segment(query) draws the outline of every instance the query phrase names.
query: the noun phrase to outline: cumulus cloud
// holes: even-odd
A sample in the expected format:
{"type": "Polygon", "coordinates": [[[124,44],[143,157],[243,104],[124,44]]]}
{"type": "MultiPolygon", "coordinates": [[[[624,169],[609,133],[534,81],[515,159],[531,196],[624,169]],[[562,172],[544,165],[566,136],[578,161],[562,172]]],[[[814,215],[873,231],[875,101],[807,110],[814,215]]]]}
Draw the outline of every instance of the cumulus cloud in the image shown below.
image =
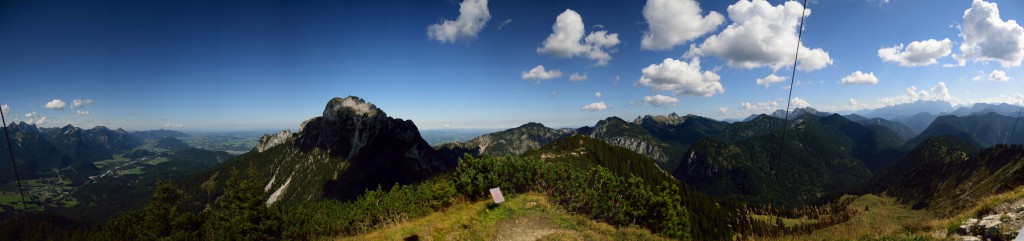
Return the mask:
{"type": "Polygon", "coordinates": [[[1004,82],[1014,79],[1012,78],[1007,76],[1005,72],[1000,70],[994,70],[988,75],[988,79],[992,81],[999,81],[1004,82]]]}
{"type": "Polygon", "coordinates": [[[77,113],[78,116],[85,116],[90,115],[90,111],[80,110],[78,110],[77,113]]]}
{"type": "Polygon", "coordinates": [[[487,0],[464,0],[460,5],[460,14],[456,20],[452,20],[444,19],[441,23],[430,25],[427,33],[430,39],[438,41],[442,43],[453,43],[459,40],[474,39],[484,27],[491,17],[489,13],[487,0]]]}
{"type": "Polygon", "coordinates": [[[942,40],[931,39],[922,41],[914,41],[907,45],[899,44],[893,47],[879,49],[877,53],[880,58],[884,61],[891,62],[897,62],[901,66],[925,66],[937,63],[937,59],[949,55],[952,51],[952,41],[947,38],[942,40]]]}
{"type": "Polygon", "coordinates": [[[601,92],[596,92],[595,95],[595,97],[602,97],[602,96],[601,92]]]}
{"type": "Polygon", "coordinates": [[[1013,67],[1020,66],[1024,57],[1024,29],[1014,20],[1003,21],[1000,16],[997,3],[990,3],[983,0],[974,0],[972,6],[964,12],[963,21],[960,28],[963,41],[959,47],[961,54],[954,56],[962,67],[968,59],[977,62],[986,62],[993,61],[998,62],[1004,67],[1013,67]]]}
{"type": "Polygon", "coordinates": [[[699,58],[694,57],[689,63],[669,58],[664,59],[661,64],[652,64],[642,70],[642,77],[638,80],[637,84],[651,88],[652,91],[670,91],[677,96],[712,96],[716,94],[724,93],[724,88],[719,82],[720,76],[713,72],[709,71],[705,71],[701,72],[699,58]]]}
{"type": "Polygon", "coordinates": [[[589,77],[585,74],[574,73],[570,75],[569,80],[575,82],[586,80],[589,77]]]}
{"type": "Polygon", "coordinates": [[[706,16],[702,16],[702,11],[698,2],[691,0],[648,0],[643,10],[643,15],[648,25],[648,31],[642,36],[641,49],[653,50],[668,49],[699,37],[714,30],[724,22],[724,15],[711,10],[706,16]]]}
{"type": "Polygon", "coordinates": [[[611,55],[605,50],[620,43],[617,33],[608,33],[608,31],[602,30],[592,32],[584,37],[585,27],[581,16],[576,12],[567,8],[564,12],[557,16],[555,24],[552,27],[553,32],[544,41],[541,47],[536,50],[539,53],[554,57],[563,58],[569,58],[577,56],[582,56],[595,61],[597,66],[606,65],[611,59],[611,55]]]}
{"type": "Polygon", "coordinates": [[[527,71],[523,71],[520,77],[524,80],[538,80],[538,84],[540,80],[546,80],[561,77],[562,75],[561,71],[557,70],[549,70],[551,71],[545,70],[544,65],[539,65],[527,71]]]}
{"type": "Polygon", "coordinates": [[[610,107],[603,102],[595,102],[587,105],[581,108],[581,111],[591,111],[589,112],[601,111],[605,110],[610,107]]]}
{"type": "Polygon", "coordinates": [[[791,100],[790,104],[791,108],[795,109],[796,108],[801,108],[810,107],[811,105],[809,102],[803,99],[796,97],[795,97],[791,100]]]}
{"type": "Polygon", "coordinates": [[[906,89],[904,94],[899,96],[881,98],[875,100],[882,105],[895,105],[915,102],[921,100],[938,100],[947,101],[956,104],[960,102],[959,100],[951,95],[945,83],[943,82],[939,82],[929,90],[918,90],[916,86],[911,86],[906,89]]]}
{"type": "Polygon", "coordinates": [[[53,110],[61,110],[65,108],[66,104],[67,103],[59,99],[53,99],[53,100],[45,104],[44,107],[45,108],[53,110]]]}
{"type": "Polygon", "coordinates": [[[717,110],[720,114],[725,115],[728,113],[728,108],[726,107],[718,107],[717,110]]]}
{"type": "Polygon", "coordinates": [[[175,123],[167,122],[166,124],[165,122],[164,128],[183,128],[184,126],[184,124],[180,123],[175,123]]]}
{"type": "Polygon", "coordinates": [[[785,80],[789,78],[787,77],[778,76],[773,73],[768,76],[761,78],[756,79],[756,84],[765,86],[765,88],[769,88],[771,84],[777,83],[785,81],[785,80]]]}
{"type": "MultiPolygon", "coordinates": [[[[711,55],[726,59],[729,66],[745,68],[770,67],[775,70],[792,65],[798,39],[797,32],[803,6],[795,1],[788,1],[775,7],[765,0],[741,0],[728,7],[728,16],[733,23],[716,35],[711,36],[698,46],[693,44],[685,56],[696,56],[711,55]]],[[[811,49],[801,43],[797,69],[804,71],[811,71],[821,69],[831,65],[833,61],[827,52],[821,48],[811,49]]],[[[810,16],[810,8],[806,14],[810,16]]]]}
{"type": "Polygon", "coordinates": [[[878,83],[877,77],[871,72],[866,74],[860,71],[855,71],[855,72],[841,79],[841,84],[845,85],[858,84],[865,85],[867,84],[874,85],[878,83]]]}
{"type": "Polygon", "coordinates": [[[32,124],[41,125],[45,123],[47,118],[44,116],[39,115],[37,112],[31,112],[24,115],[27,119],[26,123],[28,124],[32,124]]]}
{"type": "Polygon", "coordinates": [[[643,99],[643,103],[646,103],[656,107],[665,108],[672,107],[676,106],[679,100],[676,98],[670,96],[660,95],[655,95],[653,96],[645,96],[643,99]]]}
{"type": "Polygon", "coordinates": [[[782,108],[779,102],[783,99],[777,99],[777,100],[762,102],[753,103],[747,102],[741,102],[738,114],[751,114],[770,113],[782,108]]]}
{"type": "Polygon", "coordinates": [[[939,82],[936,86],[932,87],[931,90],[932,91],[931,96],[933,99],[940,100],[953,100],[953,97],[950,95],[945,83],[943,82],[939,82]]]}
{"type": "Polygon", "coordinates": [[[4,114],[5,115],[10,113],[10,109],[9,105],[3,104],[5,105],[0,105],[0,113],[4,114]]]}
{"type": "Polygon", "coordinates": [[[550,95],[550,97],[555,97],[557,96],[557,92],[556,91],[552,91],[550,95]]]}
{"type": "Polygon", "coordinates": [[[857,100],[853,98],[850,98],[848,104],[848,105],[852,106],[856,106],[859,105],[857,100]]]}

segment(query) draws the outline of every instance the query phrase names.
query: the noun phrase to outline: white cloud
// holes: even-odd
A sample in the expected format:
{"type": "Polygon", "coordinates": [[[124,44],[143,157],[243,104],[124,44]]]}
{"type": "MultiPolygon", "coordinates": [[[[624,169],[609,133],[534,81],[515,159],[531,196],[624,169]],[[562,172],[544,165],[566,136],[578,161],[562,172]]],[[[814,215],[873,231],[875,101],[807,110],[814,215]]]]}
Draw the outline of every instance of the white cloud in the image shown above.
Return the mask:
{"type": "Polygon", "coordinates": [[[647,31],[642,37],[641,44],[641,49],[653,50],[668,49],[699,37],[714,30],[724,22],[724,16],[717,12],[711,11],[703,17],[699,3],[693,0],[648,0],[643,10],[643,15],[649,27],[647,31]]]}
{"type": "Polygon", "coordinates": [[[557,92],[556,91],[552,91],[550,95],[550,97],[555,97],[557,96],[557,92]]]}
{"type": "Polygon", "coordinates": [[[860,71],[855,71],[855,72],[841,79],[841,84],[845,85],[856,84],[869,84],[874,85],[878,83],[877,77],[871,72],[866,74],[860,71]]]}
{"type": "Polygon", "coordinates": [[[848,104],[848,105],[853,106],[857,106],[859,105],[857,100],[853,98],[850,98],[848,104]]]}
{"type": "Polygon", "coordinates": [[[184,124],[180,123],[173,123],[167,122],[164,126],[164,128],[183,128],[184,126],[184,124]]]}
{"type": "Polygon", "coordinates": [[[4,114],[5,115],[10,113],[10,109],[9,105],[3,104],[5,105],[0,105],[0,113],[4,114]]]}
{"type": "Polygon", "coordinates": [[[512,22],[512,20],[510,19],[506,19],[506,20],[499,24],[497,28],[499,31],[512,22]]]}
{"type": "MultiPolygon", "coordinates": [[[[797,46],[798,37],[797,32],[803,6],[795,1],[789,1],[776,7],[764,0],[741,0],[728,7],[728,14],[733,23],[716,35],[709,36],[700,46],[692,45],[686,56],[697,56],[710,55],[719,57],[727,60],[729,66],[744,68],[771,67],[774,71],[794,63],[793,59],[797,46]]],[[[797,68],[803,71],[811,71],[821,69],[831,65],[833,61],[827,52],[820,48],[810,49],[801,44],[797,68]]],[[[806,15],[810,15],[809,8],[806,15]]]]}
{"type": "Polygon", "coordinates": [[[460,5],[460,14],[457,19],[453,21],[446,19],[439,23],[428,26],[428,37],[433,40],[436,40],[442,43],[453,43],[459,40],[474,39],[484,27],[491,17],[489,13],[487,0],[464,0],[460,5]]]}
{"type": "Polygon", "coordinates": [[[795,109],[798,108],[810,107],[811,105],[809,102],[803,99],[796,97],[795,97],[791,100],[790,104],[791,108],[795,109]]]}
{"type": "Polygon", "coordinates": [[[933,99],[940,100],[952,101],[954,100],[952,96],[950,95],[945,83],[940,81],[937,85],[932,88],[931,89],[931,96],[933,99]]]}
{"type": "Polygon", "coordinates": [[[949,55],[952,51],[952,41],[947,38],[942,40],[931,39],[922,41],[914,41],[907,45],[900,44],[893,47],[879,49],[877,53],[880,58],[884,61],[893,62],[897,62],[902,66],[925,66],[937,63],[937,59],[949,55]]]}
{"type": "Polygon", "coordinates": [[[999,70],[993,70],[988,76],[988,80],[1005,82],[1013,79],[1013,78],[1006,76],[1006,72],[999,70]]]}
{"type": "Polygon", "coordinates": [[[981,0],[975,0],[970,8],[964,12],[960,35],[964,40],[960,46],[961,55],[953,55],[962,67],[968,59],[977,62],[985,62],[994,61],[998,62],[1004,67],[1013,67],[1020,66],[1024,57],[1024,29],[1014,20],[1003,21],[999,14],[999,10],[996,3],[991,3],[981,0]]]}
{"type": "Polygon", "coordinates": [[[31,112],[24,115],[28,120],[24,122],[28,124],[32,124],[41,125],[45,123],[47,118],[43,116],[41,116],[36,112],[31,112]]]}
{"type": "Polygon", "coordinates": [[[45,104],[44,108],[50,109],[53,110],[61,110],[65,108],[66,104],[67,103],[59,99],[53,99],[53,100],[45,104]]]}
{"type": "Polygon", "coordinates": [[[555,23],[552,27],[553,32],[544,41],[541,47],[536,50],[539,53],[554,57],[563,58],[569,58],[577,56],[583,56],[589,59],[597,61],[596,66],[606,65],[611,59],[611,55],[604,49],[613,47],[620,43],[617,33],[609,33],[604,30],[596,31],[592,32],[584,38],[585,28],[582,18],[578,13],[570,9],[565,9],[567,10],[557,16],[555,23]]]}
{"type": "Polygon", "coordinates": [[[736,112],[736,114],[741,115],[745,115],[766,113],[770,113],[783,108],[779,102],[784,99],[777,99],[777,100],[762,102],[753,103],[747,102],[741,102],[739,107],[739,111],[736,112]]]}
{"type": "Polygon", "coordinates": [[[643,99],[643,103],[647,103],[653,106],[663,108],[673,107],[676,106],[679,100],[676,98],[670,96],[660,95],[655,95],[653,96],[645,96],[643,99]]]}
{"type": "Polygon", "coordinates": [[[961,103],[960,99],[951,96],[950,92],[944,82],[940,82],[930,89],[930,92],[926,90],[918,90],[916,86],[908,87],[905,91],[904,95],[893,97],[878,98],[876,101],[883,106],[902,104],[915,102],[921,100],[938,100],[947,101],[955,105],[961,103]]]}
{"type": "Polygon", "coordinates": [[[569,80],[575,82],[586,80],[589,77],[585,74],[582,75],[578,73],[574,73],[570,75],[569,80]]]}
{"type": "Polygon", "coordinates": [[[601,111],[605,110],[610,107],[603,102],[596,102],[586,105],[580,109],[582,110],[580,111],[590,111],[592,112],[597,111],[601,111]]]}
{"type": "Polygon", "coordinates": [[[728,113],[728,108],[726,107],[718,107],[717,110],[720,114],[725,115],[728,113]]]}
{"type": "Polygon", "coordinates": [[[546,71],[543,65],[539,65],[528,71],[523,71],[521,77],[524,80],[538,80],[538,84],[540,80],[546,80],[561,77],[562,75],[561,71],[557,70],[546,71]]]}
{"type": "Polygon", "coordinates": [[[446,123],[446,124],[441,125],[442,128],[451,128],[451,124],[446,123]]]}
{"type": "Polygon", "coordinates": [[[756,79],[756,84],[765,86],[765,88],[769,88],[771,84],[777,83],[785,81],[785,80],[789,78],[787,77],[778,76],[773,73],[768,76],[761,78],[756,79]]]}
{"type": "Polygon", "coordinates": [[[601,92],[596,92],[595,95],[595,97],[602,97],[602,96],[601,92]]]}
{"type": "Polygon", "coordinates": [[[77,113],[78,116],[85,116],[90,115],[90,111],[78,110],[77,113]]]}
{"type": "Polygon", "coordinates": [[[980,81],[984,80],[986,76],[985,75],[984,71],[979,71],[979,75],[975,76],[970,79],[973,81],[980,81]]]}
{"type": "Polygon", "coordinates": [[[670,91],[677,96],[712,96],[719,93],[724,93],[724,88],[719,82],[720,76],[713,72],[709,71],[700,72],[700,59],[695,57],[689,63],[669,58],[664,59],[661,64],[652,64],[642,70],[642,76],[636,84],[649,87],[653,91],[670,91]]]}
{"type": "Polygon", "coordinates": [[[613,82],[613,86],[617,86],[617,85],[621,78],[620,79],[620,75],[619,77],[618,75],[614,77],[613,82]]]}

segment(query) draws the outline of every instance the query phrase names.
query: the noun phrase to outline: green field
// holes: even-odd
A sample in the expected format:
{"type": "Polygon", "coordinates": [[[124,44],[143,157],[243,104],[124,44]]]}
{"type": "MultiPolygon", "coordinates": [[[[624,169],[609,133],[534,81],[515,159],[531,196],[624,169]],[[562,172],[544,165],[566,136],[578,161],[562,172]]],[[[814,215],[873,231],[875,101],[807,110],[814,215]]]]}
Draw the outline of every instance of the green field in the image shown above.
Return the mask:
{"type": "Polygon", "coordinates": [[[123,157],[123,156],[119,154],[114,156],[112,159],[109,159],[101,161],[93,162],[94,166],[102,170],[107,168],[116,166],[118,164],[122,164],[127,162],[130,161],[130,160],[123,157]]]}
{"type": "Polygon", "coordinates": [[[151,165],[155,165],[166,162],[171,161],[167,158],[163,157],[158,157],[154,158],[150,158],[143,162],[144,163],[151,165]]]}
{"type": "Polygon", "coordinates": [[[118,175],[138,175],[143,173],[142,168],[141,166],[136,166],[136,167],[129,169],[125,169],[117,170],[116,173],[118,175]]]}

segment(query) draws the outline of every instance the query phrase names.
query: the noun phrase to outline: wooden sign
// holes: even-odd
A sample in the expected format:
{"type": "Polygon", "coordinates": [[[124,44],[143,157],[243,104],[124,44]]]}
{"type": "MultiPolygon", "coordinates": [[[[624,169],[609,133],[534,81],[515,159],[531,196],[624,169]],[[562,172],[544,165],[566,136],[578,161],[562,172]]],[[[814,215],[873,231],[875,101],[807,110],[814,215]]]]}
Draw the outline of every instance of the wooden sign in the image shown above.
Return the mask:
{"type": "Polygon", "coordinates": [[[496,204],[504,202],[505,200],[501,192],[500,188],[493,188],[489,190],[493,200],[496,204]]]}

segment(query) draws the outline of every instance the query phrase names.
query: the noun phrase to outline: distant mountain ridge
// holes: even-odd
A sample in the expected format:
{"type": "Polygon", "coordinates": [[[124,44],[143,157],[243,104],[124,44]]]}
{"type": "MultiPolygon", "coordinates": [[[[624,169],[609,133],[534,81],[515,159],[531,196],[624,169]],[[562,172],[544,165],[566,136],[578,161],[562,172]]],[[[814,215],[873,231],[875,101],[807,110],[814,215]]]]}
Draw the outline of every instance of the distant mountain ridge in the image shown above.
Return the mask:
{"type": "Polygon", "coordinates": [[[873,129],[849,120],[836,114],[823,117],[808,112],[789,123],[785,146],[784,158],[779,158],[779,132],[783,123],[783,119],[762,115],[749,122],[735,123],[726,127],[718,136],[702,140],[688,150],[682,164],[672,173],[675,177],[686,182],[696,189],[710,194],[734,198],[762,204],[795,205],[812,201],[828,193],[842,191],[856,186],[868,180],[873,172],[883,169],[898,158],[902,139],[888,129],[873,129]]]}
{"type": "Polygon", "coordinates": [[[978,146],[986,147],[1001,143],[1012,143],[1017,144],[1024,143],[1024,135],[1020,134],[1024,131],[1024,126],[1020,126],[1017,131],[1017,135],[1013,135],[1013,140],[1008,140],[1010,137],[1017,119],[1014,117],[1004,116],[993,112],[980,115],[973,115],[960,117],[951,115],[937,117],[929,126],[929,127],[907,143],[907,149],[910,149],[930,138],[947,135],[952,136],[978,146]]]}
{"type": "Polygon", "coordinates": [[[897,119],[904,119],[923,112],[939,115],[954,111],[953,106],[950,102],[939,100],[919,100],[914,102],[887,106],[875,109],[868,109],[855,112],[857,114],[869,118],[874,118],[878,117],[892,120],[897,119]]]}
{"type": "Polygon", "coordinates": [[[537,149],[544,145],[569,136],[576,133],[576,130],[566,129],[555,129],[547,127],[539,123],[531,122],[515,128],[511,128],[506,130],[483,135],[464,142],[455,142],[438,145],[438,149],[450,154],[449,155],[457,158],[463,153],[468,153],[472,155],[493,155],[497,156],[512,155],[519,155],[531,150],[537,149]]]}

